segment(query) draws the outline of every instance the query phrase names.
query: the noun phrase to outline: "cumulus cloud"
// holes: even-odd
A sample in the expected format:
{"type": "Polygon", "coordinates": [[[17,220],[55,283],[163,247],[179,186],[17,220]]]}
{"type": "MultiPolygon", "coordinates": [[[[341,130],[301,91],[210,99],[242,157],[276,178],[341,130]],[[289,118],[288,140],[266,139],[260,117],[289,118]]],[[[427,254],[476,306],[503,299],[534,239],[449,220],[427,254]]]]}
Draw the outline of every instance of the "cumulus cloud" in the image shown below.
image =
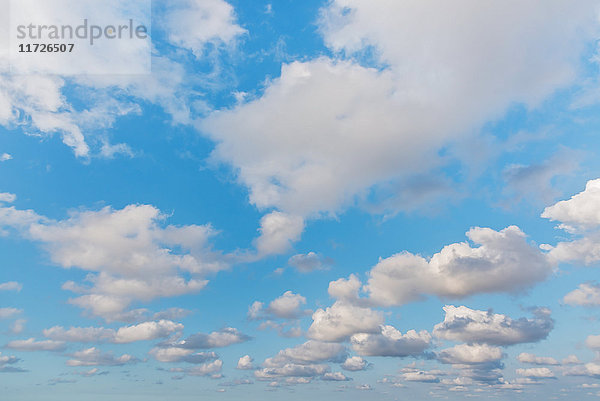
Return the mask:
{"type": "Polygon", "coordinates": [[[261,218],[259,231],[260,235],[255,241],[255,246],[259,257],[274,254],[284,253],[290,249],[293,243],[299,239],[304,229],[305,223],[302,217],[297,216],[276,211],[266,215],[261,218]]]}
{"type": "Polygon", "coordinates": [[[509,345],[539,341],[547,337],[554,326],[554,322],[547,309],[539,309],[535,311],[535,319],[520,318],[515,320],[505,315],[495,314],[490,311],[473,310],[463,306],[458,307],[447,305],[443,308],[446,314],[444,321],[434,327],[433,333],[436,337],[447,340],[474,343],[483,343],[495,345],[509,345]]]}
{"type": "Polygon", "coordinates": [[[309,364],[317,362],[343,362],[346,358],[346,350],[344,346],[336,343],[329,343],[310,340],[302,344],[293,348],[288,348],[281,351],[274,357],[266,359],[263,365],[268,367],[273,366],[281,366],[288,363],[301,364],[309,364]]]}
{"type": "Polygon", "coordinates": [[[592,283],[581,283],[578,288],[574,290],[569,293],[563,298],[563,302],[570,305],[589,306],[596,306],[600,305],[600,285],[592,283]]]}
{"type": "Polygon", "coordinates": [[[552,378],[556,378],[555,374],[548,368],[542,367],[544,368],[533,368],[521,369],[523,368],[516,369],[516,373],[521,376],[529,378],[538,379],[552,378]]]}
{"type": "Polygon", "coordinates": [[[248,355],[246,355],[241,357],[238,361],[237,366],[236,368],[242,370],[249,370],[253,369],[253,359],[248,355]]]}
{"type": "Polygon", "coordinates": [[[22,284],[12,281],[8,282],[0,283],[0,291],[16,291],[18,292],[22,290],[22,284]]]}
{"type": "Polygon", "coordinates": [[[8,161],[9,160],[13,159],[12,155],[7,153],[2,153],[0,156],[0,162],[8,161]]]}
{"type": "Polygon", "coordinates": [[[66,344],[64,341],[42,340],[38,341],[34,338],[30,338],[26,340],[14,340],[9,342],[6,346],[7,348],[22,351],[62,351],[66,348],[66,344]]]}
{"type": "Polygon", "coordinates": [[[600,203],[600,179],[587,181],[585,190],[573,196],[568,200],[561,201],[546,208],[541,216],[559,222],[558,228],[563,229],[576,236],[571,240],[560,242],[554,246],[544,244],[543,248],[549,252],[549,256],[558,262],[574,262],[589,265],[600,261],[600,214],[598,210],[600,203]]]}
{"type": "Polygon", "coordinates": [[[359,356],[355,356],[351,357],[348,357],[341,365],[341,366],[344,370],[353,371],[359,371],[364,370],[367,368],[368,364],[366,360],[359,356]]]}
{"type": "Polygon", "coordinates": [[[176,226],[162,224],[167,217],[151,205],[130,205],[120,210],[106,207],[98,211],[73,211],[67,219],[56,221],[48,219],[33,212],[4,207],[0,209],[0,226],[14,228],[24,237],[42,243],[54,263],[65,268],[77,268],[91,272],[85,279],[91,285],[82,285],[69,281],[62,288],[81,294],[69,302],[107,320],[123,320],[127,315],[124,311],[133,301],[148,301],[160,297],[171,297],[196,292],[202,289],[207,283],[206,276],[229,267],[222,256],[210,249],[209,239],[216,233],[209,225],[201,226],[196,225],[176,226]]]}
{"type": "Polygon", "coordinates": [[[414,330],[410,330],[403,334],[393,326],[383,325],[379,334],[360,333],[353,335],[350,340],[354,351],[361,356],[388,356],[397,357],[416,356],[421,354],[430,346],[431,338],[430,334],[426,331],[417,332],[414,330]]]}
{"type": "Polygon", "coordinates": [[[270,302],[268,306],[265,309],[263,303],[258,301],[254,302],[250,307],[248,313],[248,318],[252,320],[269,319],[297,319],[312,311],[306,310],[302,310],[302,306],[306,303],[306,298],[299,294],[295,294],[291,291],[286,291],[283,295],[270,302]]]}
{"type": "Polygon", "coordinates": [[[307,273],[318,270],[322,270],[328,268],[332,261],[329,259],[321,256],[314,252],[310,252],[306,254],[298,254],[293,256],[288,260],[288,264],[293,267],[297,270],[302,273],[307,273]]]}
{"type": "Polygon", "coordinates": [[[577,228],[592,228],[600,225],[600,179],[588,181],[586,185],[585,190],[573,196],[568,200],[561,201],[544,209],[541,217],[556,221],[561,222],[561,227],[573,230],[577,228]]]}
{"type": "Polygon", "coordinates": [[[549,357],[540,357],[533,354],[527,353],[522,353],[518,355],[517,360],[522,363],[525,363],[537,365],[561,365],[555,358],[549,357]]]}
{"type": "Polygon", "coordinates": [[[438,360],[443,363],[457,365],[463,365],[482,364],[495,363],[499,361],[503,358],[503,351],[498,347],[493,347],[488,345],[482,344],[468,345],[470,344],[462,344],[443,350],[438,354],[438,360]]]}
{"type": "Polygon", "coordinates": [[[340,301],[336,301],[332,306],[325,309],[319,309],[313,313],[312,317],[313,321],[308,331],[308,337],[316,340],[338,342],[346,340],[356,333],[379,333],[384,320],[382,313],[366,308],[356,306],[340,301]]]}
{"type": "Polygon", "coordinates": [[[298,384],[293,382],[298,379],[304,379],[300,382],[306,382],[312,378],[319,377],[325,380],[334,380],[342,377],[335,373],[325,377],[326,374],[330,372],[330,367],[323,362],[331,362],[340,363],[346,359],[347,353],[345,347],[339,344],[316,341],[310,340],[295,347],[282,350],[275,356],[265,360],[260,369],[254,370],[255,377],[260,380],[270,380],[280,378],[289,378],[293,380],[289,384],[298,384]]]}
{"type": "Polygon", "coordinates": [[[166,320],[162,320],[154,322],[146,322],[135,325],[121,327],[117,330],[100,327],[73,327],[65,329],[59,325],[43,331],[44,336],[55,340],[73,342],[98,342],[129,343],[139,341],[153,340],[159,338],[164,338],[176,332],[183,330],[183,325],[181,324],[166,320]]]}
{"type": "Polygon", "coordinates": [[[569,367],[563,370],[563,374],[567,376],[584,376],[596,378],[600,378],[600,364],[595,362],[591,362],[582,365],[578,365],[569,367]]]}
{"type": "Polygon", "coordinates": [[[344,373],[338,372],[329,372],[324,374],[321,378],[322,380],[327,381],[347,381],[352,380],[343,374],[344,373]]]}
{"type": "Polygon", "coordinates": [[[67,366],[120,366],[128,364],[137,363],[139,360],[133,356],[128,354],[124,354],[118,357],[114,356],[111,352],[104,353],[94,347],[81,350],[68,355],[72,358],[66,361],[67,366]]]}
{"type": "Polygon", "coordinates": [[[369,273],[369,279],[366,288],[372,301],[378,304],[389,306],[403,304],[420,299],[427,294],[433,294],[445,298],[462,298],[479,293],[514,292],[522,291],[543,280],[553,272],[553,266],[542,252],[529,244],[524,233],[517,226],[511,226],[500,231],[495,231],[489,228],[474,228],[467,232],[467,237],[479,247],[472,247],[469,243],[465,242],[448,245],[428,260],[420,256],[405,252],[381,260],[369,273]]]}

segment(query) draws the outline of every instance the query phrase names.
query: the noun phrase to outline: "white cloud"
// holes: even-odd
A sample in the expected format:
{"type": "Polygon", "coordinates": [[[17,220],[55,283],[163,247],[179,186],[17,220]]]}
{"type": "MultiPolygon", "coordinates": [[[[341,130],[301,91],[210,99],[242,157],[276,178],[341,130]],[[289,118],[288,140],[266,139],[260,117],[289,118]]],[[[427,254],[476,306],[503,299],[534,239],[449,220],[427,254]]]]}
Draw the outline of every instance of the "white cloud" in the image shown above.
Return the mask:
{"type": "Polygon", "coordinates": [[[246,355],[241,357],[238,361],[237,366],[236,368],[242,370],[249,370],[253,369],[253,359],[248,355],[246,355]]]}
{"type": "Polygon", "coordinates": [[[600,179],[587,181],[585,190],[573,196],[569,200],[561,201],[547,208],[542,212],[542,217],[555,221],[561,222],[561,227],[572,229],[579,228],[588,228],[600,226],[600,179]]]}
{"type": "Polygon", "coordinates": [[[23,286],[20,283],[12,281],[8,282],[0,283],[0,291],[17,291],[17,292],[21,291],[23,286]]]}
{"type": "Polygon", "coordinates": [[[13,159],[12,155],[11,155],[7,153],[2,153],[0,156],[0,162],[8,161],[9,160],[13,159]]]}
{"type": "Polygon", "coordinates": [[[211,376],[220,377],[217,373],[221,371],[223,364],[221,360],[217,359],[215,361],[203,364],[186,370],[186,374],[193,376],[211,376]]]}
{"type": "Polygon", "coordinates": [[[539,365],[561,365],[555,358],[549,357],[540,357],[533,354],[527,353],[522,353],[518,355],[517,360],[522,363],[525,363],[539,365]]]}
{"type": "Polygon", "coordinates": [[[246,342],[252,338],[240,332],[236,328],[226,327],[219,331],[213,332],[209,334],[199,333],[192,335],[177,344],[179,347],[190,349],[202,349],[226,347],[235,344],[246,342]]]}
{"type": "Polygon", "coordinates": [[[440,381],[436,375],[423,371],[412,371],[408,372],[404,372],[401,376],[405,381],[415,382],[432,383],[436,383],[440,381]]]}
{"type": "Polygon", "coordinates": [[[2,307],[4,308],[0,308],[0,319],[7,319],[19,314],[23,311],[20,309],[9,307],[2,307]]]}
{"type": "Polygon", "coordinates": [[[283,295],[272,301],[268,306],[265,311],[269,314],[277,318],[290,319],[299,318],[307,312],[302,310],[302,305],[306,304],[306,298],[298,294],[295,294],[290,291],[286,291],[283,295]]]}
{"type": "Polygon", "coordinates": [[[17,319],[11,324],[10,328],[10,332],[15,335],[21,334],[24,331],[27,320],[25,319],[17,319]]]}
{"type": "Polygon", "coordinates": [[[66,361],[67,366],[120,366],[138,362],[138,359],[128,354],[124,354],[116,358],[112,353],[103,353],[98,349],[94,347],[78,351],[69,355],[73,358],[66,361]]]}
{"type": "Polygon", "coordinates": [[[498,232],[488,228],[473,228],[467,232],[467,237],[474,243],[480,246],[474,248],[467,242],[457,243],[445,246],[441,251],[428,260],[420,256],[406,252],[400,253],[380,261],[369,273],[369,279],[366,287],[372,301],[385,306],[398,305],[417,300],[428,294],[434,294],[440,297],[453,298],[461,298],[480,293],[508,292],[513,293],[521,291],[545,279],[553,270],[545,255],[527,242],[525,234],[516,226],[511,226],[498,232]]]}
{"type": "Polygon", "coordinates": [[[191,50],[198,59],[203,55],[205,48],[208,44],[231,44],[241,35],[247,32],[237,24],[234,9],[230,4],[222,0],[176,0],[168,3],[163,14],[159,14],[160,28],[167,33],[168,39],[173,45],[191,50]]]}
{"type": "Polygon", "coordinates": [[[563,299],[565,303],[570,305],[591,306],[596,306],[600,305],[600,285],[591,283],[583,283],[579,285],[578,289],[574,290],[566,295],[563,299]]]}
{"type": "Polygon", "coordinates": [[[0,202],[11,203],[15,201],[17,196],[11,193],[0,193],[0,202]]]}
{"type": "Polygon", "coordinates": [[[461,344],[442,351],[438,354],[438,359],[443,363],[458,365],[485,364],[499,362],[503,357],[502,350],[498,347],[494,347],[483,344],[477,344],[471,345],[465,344],[461,344]]]}
{"type": "Polygon", "coordinates": [[[21,351],[60,351],[64,350],[66,346],[65,342],[61,341],[45,340],[41,341],[37,341],[33,338],[30,338],[26,340],[14,340],[9,342],[6,346],[8,348],[21,351]]]}
{"type": "Polygon", "coordinates": [[[556,377],[552,371],[548,368],[542,367],[544,368],[533,368],[521,369],[523,368],[516,369],[516,373],[521,376],[537,379],[540,378],[554,378],[556,377]]]}
{"type": "Polygon", "coordinates": [[[330,296],[336,299],[344,301],[356,303],[359,298],[359,292],[362,285],[360,281],[356,275],[352,274],[347,279],[343,278],[333,281],[329,283],[328,292],[330,296]]]}
{"type": "Polygon", "coordinates": [[[144,341],[167,337],[175,332],[183,331],[183,325],[181,324],[166,320],[145,322],[135,325],[121,327],[117,330],[100,327],[72,327],[67,330],[60,326],[56,326],[43,331],[44,336],[55,340],[73,342],[101,342],[124,343],[129,343],[139,341],[144,341]]]}
{"type": "Polygon", "coordinates": [[[289,348],[282,350],[274,357],[266,359],[263,366],[270,367],[276,367],[288,364],[299,364],[304,365],[323,362],[343,362],[346,358],[346,350],[344,346],[336,343],[329,343],[310,340],[293,348],[289,348]]]}
{"type": "MultiPolygon", "coordinates": [[[[207,74],[200,80],[196,74],[190,74],[183,65],[185,58],[176,48],[167,55],[160,55],[155,47],[152,56],[152,75],[128,74],[96,74],[72,76],[68,79],[57,75],[32,74],[13,62],[11,66],[14,74],[2,63],[0,70],[0,124],[10,128],[18,126],[26,127],[28,132],[45,136],[59,134],[66,145],[72,148],[76,156],[89,158],[94,155],[98,141],[93,134],[111,127],[119,117],[130,114],[139,114],[141,110],[140,104],[147,102],[161,107],[171,116],[174,123],[191,124],[191,115],[205,108],[197,99],[198,92],[205,92],[207,83],[218,78],[207,74]],[[89,94],[83,98],[72,99],[68,87],[89,94]]],[[[166,31],[168,40],[175,46],[191,50],[200,58],[204,46],[210,43],[215,50],[232,45],[236,38],[245,31],[236,24],[232,6],[222,0],[181,0],[160,6],[153,28],[166,31]]],[[[48,7],[31,0],[29,7],[36,7],[31,10],[24,9],[24,14],[36,15],[43,21],[81,21],[83,15],[93,14],[96,22],[100,19],[108,24],[129,19],[135,7],[124,7],[117,1],[111,1],[112,6],[88,9],[89,2],[54,2],[48,7]]],[[[97,70],[106,64],[103,58],[114,60],[114,54],[108,54],[95,46],[95,51],[72,60],[71,66],[53,66],[62,71],[69,67],[97,70]]],[[[102,157],[113,156],[115,150],[123,151],[125,144],[119,144],[117,149],[111,151],[103,145],[97,154],[102,157]]],[[[137,48],[125,48],[120,60],[128,60],[137,48]]],[[[203,60],[212,65],[215,61],[204,56],[203,60]]]]}
{"type": "Polygon", "coordinates": [[[311,378],[320,377],[324,380],[330,380],[340,376],[334,373],[335,377],[330,375],[325,378],[325,374],[329,373],[329,366],[322,362],[334,362],[339,363],[345,360],[347,353],[345,347],[339,344],[314,341],[310,340],[293,348],[289,348],[282,350],[275,356],[271,358],[267,358],[260,369],[254,370],[255,377],[260,380],[270,380],[284,377],[292,379],[288,384],[294,384],[307,383],[311,378]]]}
{"type": "Polygon", "coordinates": [[[379,333],[384,320],[382,313],[366,308],[359,307],[340,301],[336,301],[332,306],[325,309],[319,309],[312,314],[313,322],[309,328],[307,336],[316,340],[337,342],[346,340],[354,334],[359,333],[379,333]]]}
{"type": "Polygon", "coordinates": [[[588,336],[585,342],[586,346],[591,349],[600,351],[600,335],[591,335],[589,336],[588,336]]]}
{"type": "Polygon", "coordinates": [[[368,364],[362,357],[358,356],[352,356],[354,357],[349,357],[345,360],[341,366],[344,370],[353,371],[359,371],[364,370],[367,368],[368,364]]]}
{"type": "Polygon", "coordinates": [[[578,365],[570,367],[564,370],[563,373],[566,376],[585,376],[597,378],[600,378],[600,364],[595,362],[591,362],[583,365],[578,365]]]}
{"type": "Polygon", "coordinates": [[[68,301],[108,320],[120,320],[125,309],[134,301],[149,301],[158,297],[170,297],[200,291],[206,284],[205,276],[215,273],[228,267],[224,257],[210,249],[209,239],[216,233],[209,225],[201,226],[196,225],[176,226],[163,224],[166,216],[153,206],[145,205],[130,205],[120,210],[116,210],[106,207],[98,211],[75,211],[65,220],[56,221],[47,219],[31,211],[24,211],[6,207],[0,208],[0,226],[15,228],[26,238],[42,243],[54,263],[65,268],[76,267],[93,273],[85,278],[92,286],[82,286],[69,281],[62,288],[83,294],[68,301]]]}
{"type": "Polygon", "coordinates": [[[297,241],[300,237],[304,228],[304,221],[302,217],[275,211],[262,217],[260,223],[260,236],[255,240],[255,244],[259,257],[274,254],[278,254],[283,253],[290,249],[293,242],[297,241]]]}
{"type": "Polygon", "coordinates": [[[573,83],[585,44],[595,39],[594,28],[596,24],[591,0],[571,7],[560,1],[541,4],[461,2],[459,6],[432,2],[388,2],[380,4],[364,0],[331,1],[325,6],[320,24],[327,45],[339,55],[361,54],[370,44],[377,49],[374,53],[388,67],[382,72],[345,61],[335,61],[323,58],[305,62],[296,62],[283,66],[280,78],[270,81],[262,97],[214,114],[202,124],[202,129],[218,143],[214,157],[233,166],[241,182],[249,188],[251,202],[261,208],[275,207],[282,211],[306,216],[326,212],[336,212],[375,185],[432,169],[441,163],[436,152],[449,142],[474,132],[486,122],[501,116],[510,105],[520,101],[534,107],[558,89],[573,83]]]}
{"type": "Polygon", "coordinates": [[[392,326],[386,325],[381,327],[381,332],[377,334],[360,333],[356,334],[351,337],[351,342],[353,350],[358,354],[362,356],[385,356],[402,357],[419,355],[430,346],[431,338],[430,334],[426,331],[417,332],[414,330],[410,330],[403,334],[392,326]]]}
{"type": "Polygon", "coordinates": [[[464,306],[458,307],[447,305],[443,308],[446,314],[444,321],[434,327],[433,333],[436,337],[447,340],[474,343],[485,343],[495,345],[509,345],[539,341],[545,338],[554,327],[554,323],[547,310],[540,309],[536,310],[534,319],[521,318],[515,320],[505,315],[470,309],[464,306]]]}
{"type": "Polygon", "coordinates": [[[185,362],[195,364],[202,364],[208,361],[212,361],[218,359],[218,355],[213,352],[196,352],[191,349],[187,349],[176,347],[156,347],[150,350],[149,354],[153,356],[158,361],[168,363],[185,362]]]}
{"type": "Polygon", "coordinates": [[[166,337],[178,331],[182,331],[184,327],[182,324],[166,320],[161,320],[157,322],[145,322],[137,325],[122,327],[117,330],[114,340],[115,343],[127,343],[139,341],[143,341],[166,337]]]}
{"type": "Polygon", "coordinates": [[[544,249],[549,251],[549,256],[558,262],[576,262],[588,265],[600,261],[600,214],[597,210],[600,206],[600,179],[587,181],[585,190],[573,196],[568,200],[561,201],[546,208],[541,216],[559,222],[558,228],[563,229],[572,234],[580,235],[573,240],[560,242],[555,246],[543,245],[544,249]]]}
{"type": "Polygon", "coordinates": [[[302,273],[308,273],[313,271],[326,269],[331,263],[330,260],[319,255],[314,252],[310,252],[306,254],[298,254],[293,256],[288,260],[288,264],[293,267],[297,270],[302,273]]]}
{"type": "Polygon", "coordinates": [[[325,381],[347,381],[352,380],[343,374],[344,373],[338,372],[328,372],[323,375],[321,379],[325,381]]]}

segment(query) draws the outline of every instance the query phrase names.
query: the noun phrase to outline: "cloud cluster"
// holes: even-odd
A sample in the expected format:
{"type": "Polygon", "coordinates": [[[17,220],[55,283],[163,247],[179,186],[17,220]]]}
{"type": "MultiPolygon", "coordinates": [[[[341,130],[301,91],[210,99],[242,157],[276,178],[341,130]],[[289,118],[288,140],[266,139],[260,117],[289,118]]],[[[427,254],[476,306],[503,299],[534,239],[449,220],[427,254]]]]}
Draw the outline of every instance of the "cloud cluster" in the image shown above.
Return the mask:
{"type": "Polygon", "coordinates": [[[505,315],[494,313],[490,311],[482,311],[470,309],[464,306],[457,307],[447,304],[444,308],[445,315],[444,321],[434,327],[433,334],[438,338],[452,341],[506,346],[523,343],[536,342],[546,338],[554,326],[554,322],[547,310],[539,309],[534,312],[535,318],[531,319],[523,318],[515,320],[505,315]]]}
{"type": "Polygon", "coordinates": [[[295,384],[307,382],[317,377],[327,381],[343,381],[347,380],[346,376],[338,372],[330,372],[330,368],[325,362],[331,362],[340,363],[346,360],[347,354],[346,348],[340,344],[315,341],[310,340],[293,348],[289,348],[282,350],[275,356],[267,359],[263,362],[262,367],[254,372],[255,377],[259,380],[284,380],[289,384],[295,384]]]}
{"type": "Polygon", "coordinates": [[[228,267],[223,257],[210,249],[209,239],[216,233],[209,225],[201,226],[197,225],[177,226],[162,224],[167,216],[151,205],[130,205],[118,210],[106,207],[98,211],[73,211],[69,218],[57,221],[48,219],[29,210],[19,210],[12,207],[0,207],[0,227],[14,228],[24,237],[42,244],[54,263],[65,268],[74,267],[91,272],[85,279],[90,285],[81,285],[68,280],[62,288],[81,294],[69,302],[107,320],[128,320],[125,311],[133,301],[148,301],[160,297],[171,297],[199,291],[207,284],[205,277],[228,267]]]}

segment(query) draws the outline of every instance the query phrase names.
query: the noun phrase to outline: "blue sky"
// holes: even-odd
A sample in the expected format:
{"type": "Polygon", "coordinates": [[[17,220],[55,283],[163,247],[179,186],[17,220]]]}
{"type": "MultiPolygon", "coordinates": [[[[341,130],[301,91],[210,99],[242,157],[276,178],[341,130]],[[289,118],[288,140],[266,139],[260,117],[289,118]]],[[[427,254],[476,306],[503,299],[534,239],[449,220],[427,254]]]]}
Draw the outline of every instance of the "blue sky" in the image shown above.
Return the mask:
{"type": "MultiPolygon", "coordinates": [[[[473,2],[331,0],[327,1],[268,1],[182,0],[152,3],[152,13],[143,14],[152,25],[150,74],[73,74],[67,71],[67,60],[82,68],[97,68],[104,46],[52,65],[22,64],[0,48],[0,388],[12,400],[98,400],[110,395],[124,400],[259,399],[465,399],[594,399],[600,395],[600,286],[596,272],[600,261],[600,189],[597,39],[600,32],[599,1],[473,2]]],[[[79,18],[86,14],[127,20],[132,9],[94,4],[71,8],[68,0],[55,0],[49,8],[28,0],[22,8],[40,6],[39,18],[79,18]]]]}

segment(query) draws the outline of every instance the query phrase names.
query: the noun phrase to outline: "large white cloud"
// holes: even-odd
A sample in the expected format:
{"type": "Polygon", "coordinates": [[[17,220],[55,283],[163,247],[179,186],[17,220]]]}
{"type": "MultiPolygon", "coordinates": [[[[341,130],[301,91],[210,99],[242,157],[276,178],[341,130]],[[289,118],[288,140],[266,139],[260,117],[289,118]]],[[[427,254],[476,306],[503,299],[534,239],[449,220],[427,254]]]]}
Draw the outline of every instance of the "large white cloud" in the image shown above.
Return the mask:
{"type": "Polygon", "coordinates": [[[521,291],[545,279],[553,270],[553,266],[542,252],[529,244],[524,233],[517,226],[510,226],[498,232],[488,228],[474,228],[467,232],[467,237],[479,247],[473,247],[467,242],[448,245],[428,260],[418,255],[403,252],[382,260],[369,272],[369,279],[366,287],[373,302],[383,305],[398,305],[417,300],[428,294],[432,294],[445,298],[461,298],[480,293],[508,292],[513,293],[521,291]]]}
{"type": "Polygon", "coordinates": [[[546,338],[554,326],[554,322],[550,316],[549,311],[541,309],[535,311],[535,318],[531,319],[524,318],[514,319],[502,314],[496,314],[490,311],[473,310],[463,306],[457,307],[449,305],[444,307],[445,315],[444,321],[434,327],[433,334],[439,338],[454,341],[473,343],[483,343],[497,345],[510,345],[522,343],[536,342],[546,338]]]}
{"type": "Polygon", "coordinates": [[[450,141],[472,133],[487,121],[500,117],[509,105],[519,101],[534,106],[558,89],[573,83],[580,55],[586,43],[595,39],[594,1],[584,1],[573,7],[560,1],[522,4],[518,2],[486,3],[464,0],[458,4],[440,4],[436,2],[373,2],[364,0],[332,1],[324,9],[320,26],[327,45],[337,53],[361,54],[369,45],[376,48],[375,54],[386,67],[383,71],[364,67],[352,62],[323,58],[283,65],[280,77],[269,82],[263,95],[231,109],[214,113],[200,128],[218,143],[214,157],[233,166],[241,183],[249,188],[251,202],[261,208],[274,207],[286,212],[305,216],[321,212],[335,212],[375,185],[436,167],[441,162],[436,152],[450,141]]]}

